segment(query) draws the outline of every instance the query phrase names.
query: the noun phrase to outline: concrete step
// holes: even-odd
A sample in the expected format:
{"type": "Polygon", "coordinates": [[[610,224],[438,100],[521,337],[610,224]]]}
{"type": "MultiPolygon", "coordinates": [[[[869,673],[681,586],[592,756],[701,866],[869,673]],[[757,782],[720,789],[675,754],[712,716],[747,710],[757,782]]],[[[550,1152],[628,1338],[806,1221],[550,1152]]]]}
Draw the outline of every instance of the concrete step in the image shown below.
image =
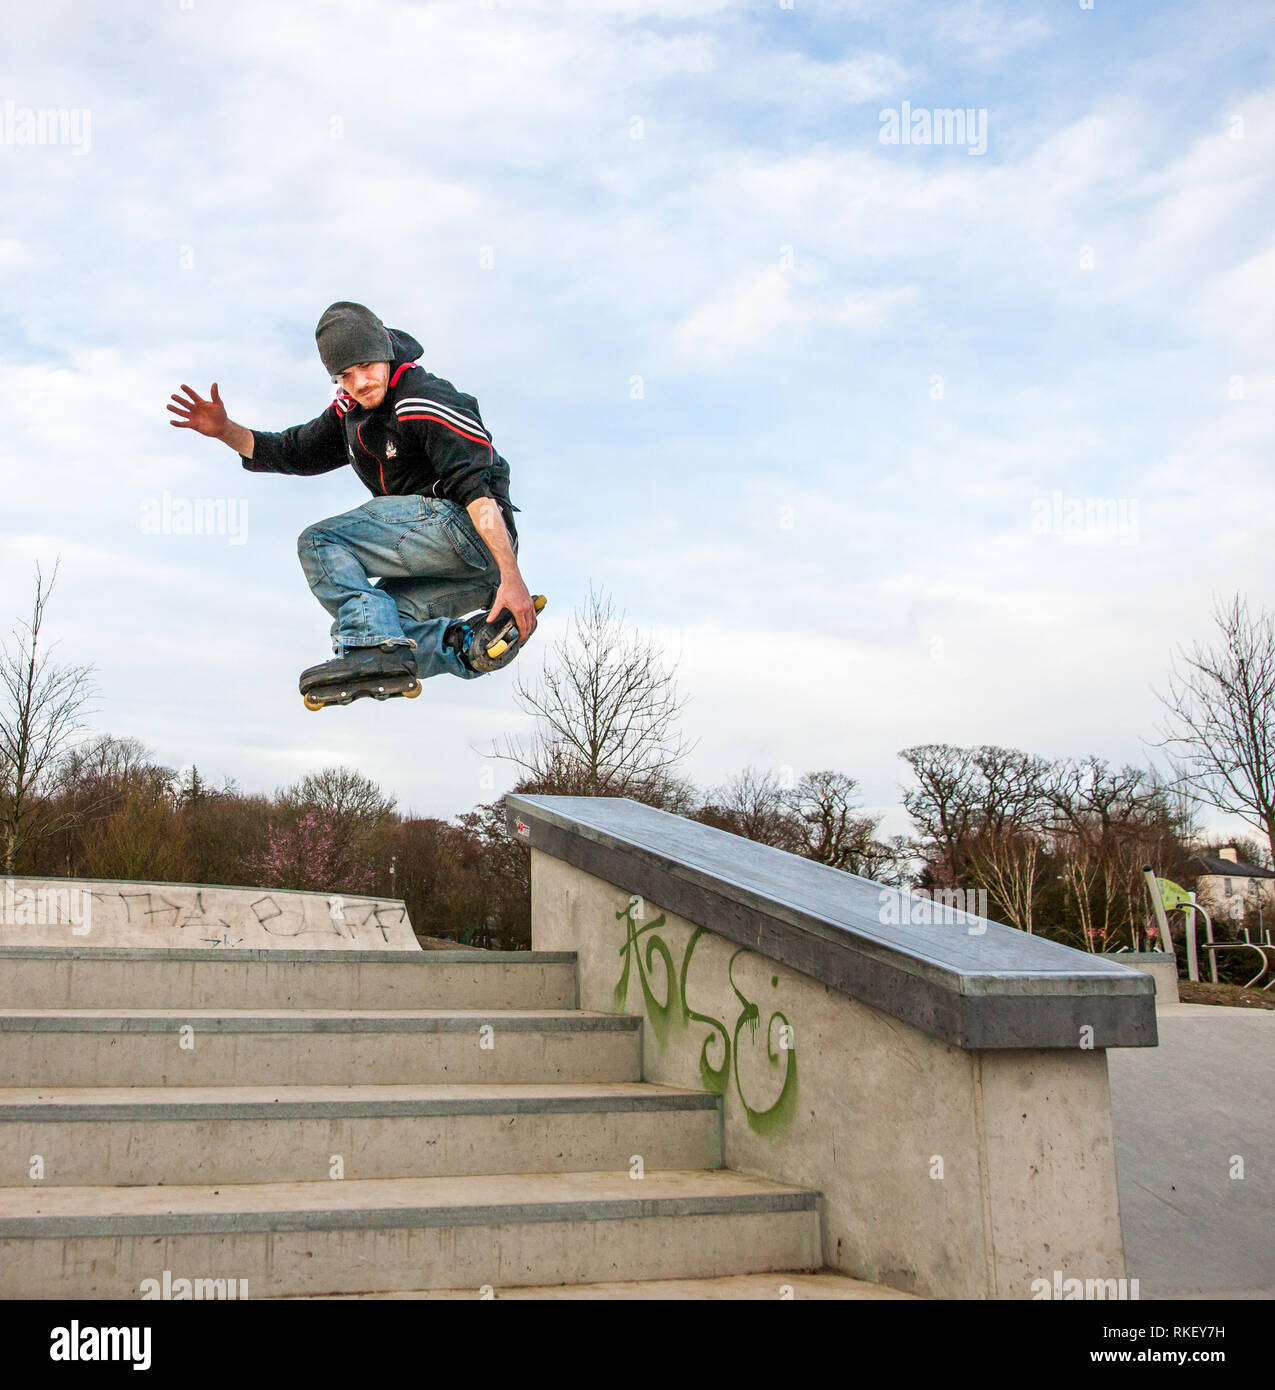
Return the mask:
{"type": "Polygon", "coordinates": [[[543,1286],[395,1291],[382,1293],[304,1296],[307,1300],[322,1297],[342,1301],[373,1300],[435,1300],[518,1299],[522,1300],[725,1301],[840,1300],[852,1301],[917,1300],[916,1296],[890,1287],[852,1278],[831,1268],[811,1272],[795,1270],[686,1279],[666,1279],[543,1286]]]}
{"type": "Polygon", "coordinates": [[[534,1082],[637,1081],[640,1073],[640,1020],[634,1017],[565,1010],[205,1010],[165,1009],[0,1010],[0,1087],[348,1084],[421,1084],[443,1082],[534,1082]]]}
{"type": "Polygon", "coordinates": [[[637,1154],[647,1169],[706,1169],[720,1167],[720,1101],[716,1095],[639,1082],[625,1083],[251,1086],[227,1087],[16,1088],[0,1090],[0,1187],[31,1187],[30,1157],[39,1154],[44,1165],[40,1186],[234,1184],[327,1180],[339,1155],[346,1180],[529,1172],[626,1171],[637,1154]]]}
{"type": "Polygon", "coordinates": [[[485,1009],[567,1009],[576,1005],[574,953],[441,951],[412,952],[201,949],[24,948],[0,947],[0,1008],[67,1009],[99,1008],[368,1009],[480,1008],[485,1009]]]}
{"type": "Polygon", "coordinates": [[[648,1170],[641,1180],[612,1172],[506,1175],[175,1187],[57,1187],[0,1189],[0,1298],[137,1298],[146,1279],[241,1280],[240,1296],[531,1286],[708,1277],[822,1266],[817,1193],[725,1170],[698,1172],[648,1170]]]}

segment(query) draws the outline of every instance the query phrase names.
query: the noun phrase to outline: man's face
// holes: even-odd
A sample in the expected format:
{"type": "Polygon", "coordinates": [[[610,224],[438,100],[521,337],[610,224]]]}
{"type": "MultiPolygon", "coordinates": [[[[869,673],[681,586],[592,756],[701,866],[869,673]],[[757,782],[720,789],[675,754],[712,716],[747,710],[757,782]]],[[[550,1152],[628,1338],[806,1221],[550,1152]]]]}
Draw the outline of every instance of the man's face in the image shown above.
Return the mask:
{"type": "Polygon", "coordinates": [[[380,405],[385,398],[390,376],[390,363],[382,361],[357,364],[346,369],[334,378],[335,382],[365,408],[370,410],[380,405]]]}

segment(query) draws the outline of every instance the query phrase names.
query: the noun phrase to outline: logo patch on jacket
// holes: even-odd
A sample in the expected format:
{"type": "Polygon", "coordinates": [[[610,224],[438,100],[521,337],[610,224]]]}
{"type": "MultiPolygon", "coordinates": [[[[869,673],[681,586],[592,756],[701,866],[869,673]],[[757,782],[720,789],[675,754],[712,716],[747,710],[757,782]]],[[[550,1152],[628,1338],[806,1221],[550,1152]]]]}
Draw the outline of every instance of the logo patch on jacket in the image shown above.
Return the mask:
{"type": "Polygon", "coordinates": [[[387,459],[391,459],[395,457],[397,453],[397,448],[393,441],[389,441],[386,445],[385,455],[387,459]]]}

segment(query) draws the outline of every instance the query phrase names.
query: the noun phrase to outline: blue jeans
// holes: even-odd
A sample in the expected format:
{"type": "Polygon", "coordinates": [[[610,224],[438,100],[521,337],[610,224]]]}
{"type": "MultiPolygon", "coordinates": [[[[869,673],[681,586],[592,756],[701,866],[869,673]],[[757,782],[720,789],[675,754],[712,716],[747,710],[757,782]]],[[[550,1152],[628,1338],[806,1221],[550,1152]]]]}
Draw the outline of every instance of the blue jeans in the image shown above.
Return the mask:
{"type": "Polygon", "coordinates": [[[452,649],[442,647],[442,638],[451,621],[480,607],[489,609],[500,582],[499,569],[465,509],[455,503],[421,495],[372,497],[360,507],[309,525],[298,538],[298,554],[306,579],[319,602],[335,618],[330,630],[335,655],[342,656],[346,648],[393,644],[413,647],[420,680],[446,672],[467,680],[481,673],[470,671],[452,649]]]}

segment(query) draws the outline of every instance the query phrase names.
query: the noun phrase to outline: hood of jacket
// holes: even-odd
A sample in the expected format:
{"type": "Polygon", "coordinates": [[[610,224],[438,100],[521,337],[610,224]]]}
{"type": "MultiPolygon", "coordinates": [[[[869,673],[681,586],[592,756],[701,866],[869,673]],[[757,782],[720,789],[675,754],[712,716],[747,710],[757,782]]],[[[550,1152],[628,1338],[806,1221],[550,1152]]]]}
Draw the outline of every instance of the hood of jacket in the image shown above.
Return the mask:
{"type": "Polygon", "coordinates": [[[394,355],[391,364],[392,368],[406,362],[416,362],[423,353],[423,346],[411,335],[402,330],[394,329],[387,329],[390,337],[394,355]]]}

